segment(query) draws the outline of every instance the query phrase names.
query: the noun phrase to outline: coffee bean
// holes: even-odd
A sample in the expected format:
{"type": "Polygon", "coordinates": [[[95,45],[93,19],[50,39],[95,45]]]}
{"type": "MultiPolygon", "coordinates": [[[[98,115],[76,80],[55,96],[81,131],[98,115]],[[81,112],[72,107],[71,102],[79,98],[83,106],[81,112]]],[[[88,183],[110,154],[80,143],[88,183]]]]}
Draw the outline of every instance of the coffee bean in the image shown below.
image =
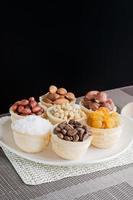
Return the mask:
{"type": "Polygon", "coordinates": [[[85,129],[79,127],[78,129],[77,127],[77,131],[80,133],[84,134],[85,130],[85,129]]]}
{"type": "Polygon", "coordinates": [[[79,141],[79,136],[78,135],[74,135],[73,138],[74,143],[75,142],[79,141]]]}
{"type": "Polygon", "coordinates": [[[78,132],[79,140],[79,141],[83,141],[83,139],[84,133],[80,132],[78,132]]]}
{"type": "Polygon", "coordinates": [[[61,139],[65,138],[64,137],[62,133],[57,133],[57,136],[61,139]]]}
{"type": "Polygon", "coordinates": [[[69,122],[69,124],[73,125],[75,122],[72,118],[69,122]]]}
{"type": "Polygon", "coordinates": [[[62,129],[64,129],[66,125],[66,122],[63,122],[57,126],[60,127],[62,129]]]}
{"type": "Polygon", "coordinates": [[[72,141],[71,140],[69,136],[64,136],[64,140],[68,141],[72,141]]]}
{"type": "Polygon", "coordinates": [[[54,130],[54,133],[57,134],[61,132],[62,132],[60,127],[57,126],[54,130]]]}
{"type": "Polygon", "coordinates": [[[66,135],[67,131],[67,130],[64,129],[61,131],[63,135],[66,135]]]}
{"type": "Polygon", "coordinates": [[[67,124],[66,126],[65,124],[65,128],[64,126],[65,130],[68,130],[66,131],[70,130],[74,128],[72,127],[67,124]]]}
{"type": "Polygon", "coordinates": [[[68,130],[67,134],[68,136],[72,136],[76,135],[78,131],[75,129],[71,130],[68,130]]]}
{"type": "Polygon", "coordinates": [[[73,137],[70,137],[70,140],[73,141],[73,137]]]}
{"type": "Polygon", "coordinates": [[[91,134],[87,133],[85,135],[84,133],[83,140],[83,141],[87,139],[90,135],[91,134]]]}

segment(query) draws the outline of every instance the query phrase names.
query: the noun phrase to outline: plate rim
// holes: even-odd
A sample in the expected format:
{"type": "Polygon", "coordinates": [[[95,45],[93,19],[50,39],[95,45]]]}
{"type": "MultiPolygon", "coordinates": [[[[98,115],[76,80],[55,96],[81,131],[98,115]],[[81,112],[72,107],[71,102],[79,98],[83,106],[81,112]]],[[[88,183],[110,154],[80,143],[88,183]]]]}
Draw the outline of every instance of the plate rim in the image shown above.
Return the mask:
{"type": "MultiPolygon", "coordinates": [[[[126,148],[125,148],[121,151],[117,153],[114,155],[104,158],[102,158],[96,161],[97,160],[93,161],[82,162],[82,160],[76,160],[76,161],[74,160],[69,162],[69,160],[66,160],[66,162],[56,161],[54,164],[54,161],[48,161],[44,160],[44,161],[38,158],[32,158],[28,156],[28,152],[27,154],[20,149],[20,152],[19,152],[16,150],[12,148],[7,145],[0,139],[0,145],[1,149],[3,147],[10,151],[10,152],[15,154],[23,159],[27,159],[26,160],[41,164],[52,166],[64,166],[68,167],[69,166],[73,166],[86,165],[100,163],[107,161],[108,161],[117,157],[124,153],[132,144],[133,142],[133,137],[130,143],[129,141],[129,143],[126,148]],[[25,155],[22,154],[25,153],[25,155]]],[[[5,116],[0,118],[0,121],[2,121],[3,118],[8,118],[9,120],[10,116],[5,116]]],[[[127,120],[131,121],[133,120],[121,115],[122,118],[126,118],[127,120]]],[[[1,123],[0,124],[1,126],[1,123]]]]}

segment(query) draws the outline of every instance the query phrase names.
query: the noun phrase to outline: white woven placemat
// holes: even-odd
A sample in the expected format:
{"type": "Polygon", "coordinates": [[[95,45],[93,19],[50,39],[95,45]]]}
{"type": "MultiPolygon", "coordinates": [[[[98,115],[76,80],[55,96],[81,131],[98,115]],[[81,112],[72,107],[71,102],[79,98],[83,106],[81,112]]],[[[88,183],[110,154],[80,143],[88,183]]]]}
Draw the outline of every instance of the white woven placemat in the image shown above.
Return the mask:
{"type": "Polygon", "coordinates": [[[63,178],[72,176],[76,176],[89,173],[114,167],[123,165],[128,164],[133,162],[133,145],[131,146],[130,146],[128,150],[119,156],[115,158],[108,161],[95,164],[90,164],[83,166],[71,166],[67,167],[61,166],[63,167],[55,166],[50,166],[42,164],[39,164],[22,158],[11,152],[4,147],[2,147],[3,150],[5,154],[10,161],[17,172],[25,184],[32,185],[36,185],[44,183],[58,180],[63,178]]]}

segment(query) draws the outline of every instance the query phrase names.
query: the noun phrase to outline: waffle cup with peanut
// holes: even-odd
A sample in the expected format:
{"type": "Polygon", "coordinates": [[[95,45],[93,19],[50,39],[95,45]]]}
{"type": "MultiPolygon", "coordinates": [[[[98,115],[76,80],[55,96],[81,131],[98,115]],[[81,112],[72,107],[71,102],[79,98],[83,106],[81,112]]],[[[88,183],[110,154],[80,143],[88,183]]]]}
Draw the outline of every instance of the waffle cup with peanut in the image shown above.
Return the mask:
{"type": "Polygon", "coordinates": [[[91,112],[88,114],[88,118],[87,122],[89,126],[91,129],[93,137],[92,144],[93,145],[98,148],[109,148],[111,147],[118,142],[120,135],[122,130],[120,117],[118,113],[116,112],[109,112],[108,108],[102,107],[95,111],[91,112]]]}
{"type": "Polygon", "coordinates": [[[11,118],[12,122],[16,120],[24,118],[25,116],[32,115],[36,115],[40,116],[44,118],[46,118],[46,114],[44,110],[37,102],[34,97],[30,97],[29,99],[24,99],[16,102],[10,107],[9,111],[11,115],[11,118]]]}
{"type": "Polygon", "coordinates": [[[39,98],[41,105],[44,109],[45,110],[50,107],[54,105],[60,105],[66,103],[74,104],[76,101],[75,95],[71,92],[66,92],[68,91],[64,88],[57,88],[56,86],[52,85],[49,88],[49,92],[44,95],[39,97],[39,98]]]}
{"type": "Polygon", "coordinates": [[[91,91],[87,93],[84,97],[84,98],[81,99],[80,103],[79,103],[83,111],[87,114],[92,111],[96,111],[97,110],[101,107],[103,107],[108,108],[110,112],[116,111],[116,106],[114,104],[113,100],[107,97],[107,94],[105,92],[95,91],[91,91]]]}
{"type": "Polygon", "coordinates": [[[90,130],[87,126],[80,123],[76,121],[72,120],[68,121],[70,122],[63,122],[55,126],[51,134],[51,137],[52,149],[56,154],[64,159],[72,160],[76,160],[81,158],[86,152],[91,143],[92,139],[91,131],[90,130]]]}
{"type": "Polygon", "coordinates": [[[52,124],[56,124],[60,123],[64,121],[69,121],[71,119],[84,123],[86,123],[87,116],[86,115],[81,109],[79,105],[78,104],[74,104],[72,105],[68,103],[66,103],[59,105],[55,105],[51,107],[48,108],[46,112],[47,114],[47,116],[49,120],[52,124]]]}

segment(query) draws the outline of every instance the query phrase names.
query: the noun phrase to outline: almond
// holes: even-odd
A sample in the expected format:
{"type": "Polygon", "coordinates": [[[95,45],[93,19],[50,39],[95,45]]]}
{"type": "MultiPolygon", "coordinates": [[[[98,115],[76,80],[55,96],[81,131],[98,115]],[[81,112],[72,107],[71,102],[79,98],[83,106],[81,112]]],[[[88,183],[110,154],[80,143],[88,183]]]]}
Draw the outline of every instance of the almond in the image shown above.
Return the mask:
{"type": "Polygon", "coordinates": [[[69,100],[74,100],[75,99],[75,95],[73,93],[69,92],[64,96],[69,100]]]}
{"type": "Polygon", "coordinates": [[[57,89],[57,87],[53,85],[52,84],[49,88],[49,92],[52,94],[56,93],[57,89]]]}
{"type": "Polygon", "coordinates": [[[57,91],[58,94],[62,95],[66,95],[67,94],[67,90],[64,88],[59,88],[57,91]]]}
{"type": "Polygon", "coordinates": [[[54,101],[60,97],[60,95],[55,93],[48,93],[47,98],[51,100],[52,101],[54,101]]]}
{"type": "Polygon", "coordinates": [[[60,104],[66,103],[70,102],[66,99],[64,98],[60,98],[56,100],[52,103],[56,104],[60,104]]]}

